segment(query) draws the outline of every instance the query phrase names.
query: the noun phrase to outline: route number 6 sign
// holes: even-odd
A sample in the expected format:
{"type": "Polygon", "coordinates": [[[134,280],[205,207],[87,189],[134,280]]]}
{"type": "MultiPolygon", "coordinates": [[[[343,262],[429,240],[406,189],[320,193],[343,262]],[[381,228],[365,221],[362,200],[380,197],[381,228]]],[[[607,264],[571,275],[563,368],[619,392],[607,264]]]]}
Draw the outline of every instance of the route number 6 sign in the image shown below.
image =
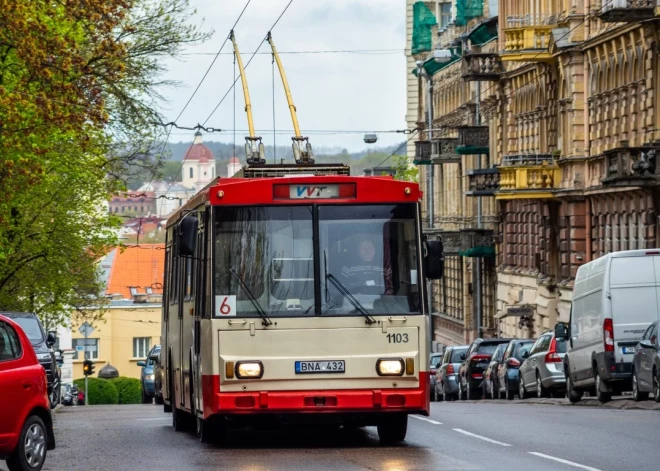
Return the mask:
{"type": "Polygon", "coordinates": [[[215,317],[227,317],[236,316],[236,296],[234,295],[224,296],[226,295],[215,295],[215,317]]]}

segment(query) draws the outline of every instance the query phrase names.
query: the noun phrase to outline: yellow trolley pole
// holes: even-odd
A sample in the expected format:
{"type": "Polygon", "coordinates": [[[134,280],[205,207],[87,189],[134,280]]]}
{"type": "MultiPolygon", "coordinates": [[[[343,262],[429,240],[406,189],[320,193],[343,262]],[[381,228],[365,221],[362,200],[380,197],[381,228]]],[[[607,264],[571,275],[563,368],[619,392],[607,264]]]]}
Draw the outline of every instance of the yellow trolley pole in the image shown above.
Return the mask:
{"type": "Polygon", "coordinates": [[[293,153],[296,163],[301,163],[310,164],[314,163],[312,147],[308,138],[301,135],[297,116],[297,110],[294,104],[284,69],[279,55],[272,39],[271,32],[268,32],[267,39],[271,47],[272,53],[277,64],[285,92],[294,128],[294,137],[292,137],[293,145],[293,153]],[[303,141],[305,145],[303,148],[303,141]]]}
{"type": "Polygon", "coordinates": [[[245,110],[247,115],[249,135],[246,139],[246,156],[248,164],[260,164],[265,163],[265,149],[260,137],[255,136],[254,126],[249,91],[244,66],[235,38],[233,29],[230,33],[230,38],[232,42],[240,74],[244,96],[245,104],[245,110]]]}

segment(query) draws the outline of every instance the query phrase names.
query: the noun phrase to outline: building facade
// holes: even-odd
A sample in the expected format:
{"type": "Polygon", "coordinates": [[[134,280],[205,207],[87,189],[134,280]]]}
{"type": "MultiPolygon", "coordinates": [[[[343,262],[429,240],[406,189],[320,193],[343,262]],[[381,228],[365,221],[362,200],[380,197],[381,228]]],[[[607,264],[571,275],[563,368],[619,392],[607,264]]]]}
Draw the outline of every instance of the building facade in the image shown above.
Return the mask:
{"type": "MultiPolygon", "coordinates": [[[[533,0],[499,0],[496,40],[482,45],[475,37],[486,22],[485,13],[461,36],[461,72],[457,63],[432,72],[434,91],[441,88],[434,112],[434,128],[438,119],[461,136],[462,124],[453,120],[461,111],[478,106],[479,121],[487,124],[488,156],[480,171],[461,161],[464,187],[450,188],[446,181],[434,198],[454,202],[453,210],[463,222],[471,213],[457,202],[462,192],[488,194],[482,197],[482,208],[491,208],[497,252],[493,334],[502,336],[535,337],[559,321],[568,321],[575,275],[580,265],[613,251],[650,248],[659,246],[657,205],[660,170],[655,162],[660,145],[657,87],[659,78],[658,46],[660,11],[653,0],[559,0],[540,2],[533,0]]],[[[488,2],[477,0],[454,0],[453,8],[480,5],[486,13],[488,2]]],[[[423,147],[437,139],[422,134],[416,158],[423,157],[423,147]]],[[[454,278],[454,262],[448,259],[445,283],[454,278]]],[[[433,211],[445,229],[448,215],[433,211]]],[[[445,47],[439,34],[435,47],[445,47]]],[[[440,212],[448,207],[441,202],[437,207],[440,212]]],[[[442,166],[442,178],[450,174],[442,166]]]]}

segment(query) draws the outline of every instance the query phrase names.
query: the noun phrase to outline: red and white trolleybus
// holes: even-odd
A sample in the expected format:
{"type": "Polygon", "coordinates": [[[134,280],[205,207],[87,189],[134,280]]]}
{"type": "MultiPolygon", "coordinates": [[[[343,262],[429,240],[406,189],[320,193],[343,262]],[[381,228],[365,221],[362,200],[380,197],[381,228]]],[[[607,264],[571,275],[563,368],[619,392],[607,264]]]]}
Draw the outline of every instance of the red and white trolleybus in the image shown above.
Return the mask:
{"type": "Polygon", "coordinates": [[[435,241],[423,242],[420,212],[420,192],[417,184],[383,177],[350,177],[344,165],[250,165],[243,170],[240,178],[219,179],[200,192],[168,220],[165,287],[162,329],[163,393],[166,411],[171,410],[175,430],[193,422],[202,441],[220,437],[227,429],[264,422],[329,422],[353,426],[377,426],[381,441],[396,442],[405,439],[408,414],[429,415],[429,319],[426,304],[425,278],[442,276],[442,246],[435,241]]]}

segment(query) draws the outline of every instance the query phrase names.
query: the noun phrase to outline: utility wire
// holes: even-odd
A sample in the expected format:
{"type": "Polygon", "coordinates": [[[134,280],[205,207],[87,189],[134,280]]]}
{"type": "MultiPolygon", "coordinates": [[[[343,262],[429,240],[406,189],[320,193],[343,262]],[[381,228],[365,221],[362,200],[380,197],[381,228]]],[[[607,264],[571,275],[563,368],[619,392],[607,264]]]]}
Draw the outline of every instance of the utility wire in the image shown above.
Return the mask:
{"type": "Polygon", "coordinates": [[[420,129],[416,129],[411,135],[407,140],[407,141],[403,143],[391,154],[385,159],[376,166],[373,168],[375,169],[379,168],[381,166],[391,158],[395,155],[405,146],[418,134],[419,130],[420,129]]]}

